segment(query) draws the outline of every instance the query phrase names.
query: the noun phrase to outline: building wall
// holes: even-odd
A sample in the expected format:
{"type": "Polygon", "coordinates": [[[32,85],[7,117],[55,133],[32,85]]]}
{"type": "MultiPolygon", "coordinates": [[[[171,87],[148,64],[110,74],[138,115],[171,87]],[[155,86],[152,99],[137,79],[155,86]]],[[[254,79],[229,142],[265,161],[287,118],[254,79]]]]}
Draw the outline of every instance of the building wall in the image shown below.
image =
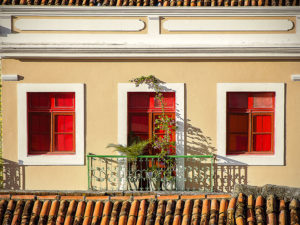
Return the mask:
{"type": "MultiPolygon", "coordinates": [[[[286,83],[286,152],[285,156],[286,166],[248,166],[247,171],[247,183],[251,185],[263,185],[267,183],[281,185],[300,186],[300,172],[298,168],[300,153],[299,148],[300,126],[300,82],[293,82],[290,78],[291,74],[300,73],[300,61],[226,60],[96,60],[42,60],[26,59],[20,60],[2,59],[2,74],[17,74],[23,76],[23,80],[16,82],[3,82],[3,158],[17,167],[18,154],[17,145],[17,83],[86,83],[85,108],[86,115],[85,117],[86,153],[101,154],[115,154],[105,146],[110,143],[117,143],[117,84],[127,82],[132,78],[142,75],[154,75],[163,81],[170,83],[186,83],[186,105],[187,127],[187,153],[198,154],[217,153],[216,144],[216,133],[217,129],[216,118],[217,111],[216,94],[216,83],[227,82],[275,82],[286,83]],[[199,137],[197,142],[192,143],[193,135],[199,137]]],[[[28,190],[39,189],[82,190],[87,189],[87,174],[86,166],[25,166],[23,185],[28,190]]]]}

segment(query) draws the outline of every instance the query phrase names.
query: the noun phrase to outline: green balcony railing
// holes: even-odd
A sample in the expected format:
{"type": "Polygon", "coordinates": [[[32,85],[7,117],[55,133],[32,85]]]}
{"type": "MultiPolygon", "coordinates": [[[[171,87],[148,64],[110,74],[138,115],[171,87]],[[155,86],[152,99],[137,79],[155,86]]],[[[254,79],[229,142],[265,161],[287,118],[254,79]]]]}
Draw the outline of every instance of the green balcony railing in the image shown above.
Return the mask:
{"type": "Polygon", "coordinates": [[[88,172],[88,186],[89,190],[109,191],[197,191],[206,192],[213,191],[214,183],[214,155],[197,155],[187,156],[171,155],[164,158],[160,158],[155,155],[150,155],[138,156],[137,158],[118,155],[95,155],[89,154],[87,156],[88,172]]]}

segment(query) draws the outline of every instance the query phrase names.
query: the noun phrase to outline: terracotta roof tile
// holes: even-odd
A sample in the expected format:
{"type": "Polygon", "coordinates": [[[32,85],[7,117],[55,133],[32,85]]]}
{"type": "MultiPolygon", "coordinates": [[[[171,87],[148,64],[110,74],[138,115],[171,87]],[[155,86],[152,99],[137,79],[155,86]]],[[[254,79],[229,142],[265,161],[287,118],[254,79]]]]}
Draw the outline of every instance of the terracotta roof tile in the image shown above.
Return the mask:
{"type": "Polygon", "coordinates": [[[209,199],[220,198],[231,198],[231,195],[229,194],[224,194],[220,195],[207,195],[208,200],[209,199]]]}
{"type": "Polygon", "coordinates": [[[112,207],[112,202],[108,201],[107,201],[104,206],[103,214],[102,216],[101,225],[108,225],[110,220],[111,213],[112,207]]]}
{"type": "Polygon", "coordinates": [[[113,208],[111,214],[109,225],[117,225],[118,223],[118,221],[119,217],[122,204],[120,201],[116,201],[113,205],[113,208]]]}
{"type": "Polygon", "coordinates": [[[72,200],[69,205],[66,216],[65,220],[64,225],[71,225],[73,222],[77,206],[77,201],[73,200],[72,200]]]}
{"type": "Polygon", "coordinates": [[[94,209],[94,202],[92,201],[88,201],[88,203],[87,203],[84,215],[84,217],[82,225],[90,225],[92,220],[92,217],[94,209]]]}
{"type": "Polygon", "coordinates": [[[267,197],[267,205],[266,209],[267,215],[267,224],[277,224],[277,209],[275,197],[272,195],[271,195],[267,197]]]}
{"type": "Polygon", "coordinates": [[[154,195],[148,195],[144,196],[134,196],[134,199],[137,200],[147,199],[151,200],[152,199],[153,200],[157,197],[154,195]]]}
{"type": "Polygon", "coordinates": [[[216,199],[214,199],[212,200],[211,201],[210,217],[209,224],[217,224],[218,217],[219,205],[218,201],[216,199]]]}
{"type": "Polygon", "coordinates": [[[136,224],[139,225],[144,225],[146,220],[147,211],[148,205],[149,205],[147,200],[143,200],[140,202],[140,206],[139,208],[137,222],[136,224]]]}
{"type": "Polygon", "coordinates": [[[93,214],[92,219],[92,225],[100,224],[100,220],[102,216],[103,212],[104,204],[103,202],[97,201],[95,205],[93,214]]]}
{"type": "Polygon", "coordinates": [[[128,221],[128,223],[126,224],[131,225],[136,225],[138,213],[139,207],[140,202],[138,200],[134,200],[130,209],[128,221]]]}
{"type": "Polygon", "coordinates": [[[64,200],[76,200],[81,201],[79,200],[84,200],[84,196],[61,196],[61,199],[64,200]]]}
{"type": "Polygon", "coordinates": [[[257,224],[264,224],[265,222],[265,215],[263,207],[264,203],[263,197],[262,196],[258,196],[256,200],[255,206],[255,210],[256,220],[257,224]]]}
{"type": "Polygon", "coordinates": [[[205,198],[205,195],[183,195],[182,194],[181,199],[200,199],[205,198]]]}
{"type": "Polygon", "coordinates": [[[245,214],[245,201],[244,197],[242,193],[240,193],[238,197],[237,203],[236,205],[235,218],[236,224],[241,225],[245,224],[246,220],[244,219],[246,219],[245,214]]]}
{"type": "Polygon", "coordinates": [[[157,199],[160,200],[167,200],[171,199],[175,200],[179,199],[179,195],[160,195],[162,196],[158,196],[157,199]]]}
{"type": "Polygon", "coordinates": [[[78,204],[77,209],[75,215],[74,224],[82,224],[83,220],[84,212],[85,212],[86,202],[84,201],[80,201],[78,204]]]}
{"type": "Polygon", "coordinates": [[[51,205],[51,201],[49,200],[47,200],[43,202],[43,205],[41,210],[38,224],[45,224],[47,222],[50,209],[51,205]]]}
{"type": "Polygon", "coordinates": [[[14,195],[10,198],[16,200],[20,199],[24,200],[31,199],[35,199],[35,195],[14,195]]]}
{"type": "Polygon", "coordinates": [[[6,211],[4,216],[3,225],[10,225],[12,221],[13,214],[15,209],[16,204],[14,200],[10,200],[8,203],[6,211]]]}
{"type": "Polygon", "coordinates": [[[127,224],[128,216],[130,208],[131,205],[129,201],[124,201],[122,205],[122,206],[121,210],[118,224],[121,225],[125,225],[127,224]]]}
{"type": "Polygon", "coordinates": [[[289,206],[290,212],[290,223],[293,224],[299,224],[300,222],[299,214],[299,210],[300,206],[299,201],[298,201],[295,199],[293,199],[290,204],[289,206]]]}
{"type": "Polygon", "coordinates": [[[13,216],[11,224],[15,225],[20,224],[21,220],[21,216],[22,216],[23,209],[25,202],[22,200],[18,200],[16,206],[13,216]]]}
{"type": "Polygon", "coordinates": [[[192,215],[191,224],[194,225],[198,225],[198,224],[200,220],[201,209],[202,205],[202,201],[199,199],[195,199],[197,200],[194,200],[193,210],[192,211],[192,215]]]}
{"type": "Polygon", "coordinates": [[[166,205],[165,207],[165,202],[164,200],[160,200],[158,203],[157,211],[156,214],[155,225],[160,225],[162,224],[164,220],[165,211],[166,205]]]}
{"type": "Polygon", "coordinates": [[[24,225],[28,225],[30,220],[33,206],[33,200],[27,200],[24,207],[21,219],[21,224],[24,225]]]}
{"type": "Polygon", "coordinates": [[[175,207],[175,211],[174,216],[173,225],[181,225],[182,215],[184,203],[183,200],[178,200],[175,207]]]}
{"type": "Polygon", "coordinates": [[[68,206],[69,204],[70,203],[65,200],[63,200],[60,202],[60,206],[58,211],[58,215],[56,223],[58,225],[63,225],[66,217],[68,206]]]}
{"type": "Polygon", "coordinates": [[[0,224],[2,224],[4,216],[6,209],[8,203],[7,200],[4,199],[0,201],[0,224]]]}
{"type": "Polygon", "coordinates": [[[0,199],[10,199],[12,197],[8,194],[4,194],[6,195],[0,195],[0,199]]]}
{"type": "Polygon", "coordinates": [[[235,224],[234,214],[236,202],[236,198],[231,198],[231,199],[228,206],[227,213],[227,225],[235,224]]]}
{"type": "Polygon", "coordinates": [[[280,206],[279,211],[280,209],[279,218],[279,224],[283,225],[287,225],[288,224],[287,221],[287,215],[286,204],[284,200],[280,200],[280,206]]]}
{"type": "Polygon", "coordinates": [[[165,217],[164,223],[162,224],[167,225],[172,225],[173,218],[174,214],[175,206],[175,201],[173,200],[168,200],[166,208],[165,217]]]}
{"type": "Polygon", "coordinates": [[[218,218],[219,224],[225,224],[226,220],[226,217],[228,205],[228,200],[224,199],[222,199],[220,203],[219,216],[219,220],[218,218]]]}
{"type": "Polygon", "coordinates": [[[193,204],[193,200],[186,200],[185,203],[183,211],[182,225],[186,225],[190,224],[191,215],[193,204]]]}
{"type": "Polygon", "coordinates": [[[130,200],[131,196],[114,196],[109,199],[114,200],[124,200],[122,201],[130,200]]]}
{"type": "Polygon", "coordinates": [[[94,201],[99,200],[109,200],[109,196],[88,196],[87,195],[86,200],[96,200],[94,201]]]}
{"type": "Polygon", "coordinates": [[[290,199],[281,200],[277,197],[273,195],[268,195],[265,199],[261,196],[255,197],[251,195],[248,196],[240,194],[237,198],[233,197],[229,200],[225,198],[176,199],[177,195],[167,200],[160,200],[138,199],[106,201],[104,200],[99,201],[85,200],[78,201],[73,199],[62,199],[64,200],[41,198],[36,200],[15,198],[10,200],[0,199],[0,222],[4,225],[83,225],[204,225],[225,224],[229,225],[240,224],[299,224],[300,219],[299,214],[300,204],[298,199],[290,199]]]}
{"type": "Polygon", "coordinates": [[[55,225],[58,213],[59,206],[59,202],[58,200],[54,200],[51,205],[50,209],[49,214],[47,225],[55,225]]]}
{"type": "Polygon", "coordinates": [[[255,221],[254,208],[254,202],[253,195],[249,195],[247,201],[247,224],[252,225],[254,225],[255,221]]]}
{"type": "Polygon", "coordinates": [[[201,214],[201,218],[200,223],[202,225],[208,225],[209,219],[210,204],[210,200],[206,199],[203,202],[202,210],[201,214]]]}
{"type": "Polygon", "coordinates": [[[59,199],[59,196],[57,195],[48,195],[44,196],[37,196],[37,199],[42,200],[52,200],[59,199]]]}
{"type": "Polygon", "coordinates": [[[299,1],[295,0],[278,1],[274,0],[4,0],[0,2],[0,4],[5,5],[34,5],[49,6],[53,5],[58,6],[157,6],[172,7],[176,6],[193,7],[223,7],[221,6],[230,7],[257,6],[263,7],[264,6],[299,6],[299,1]]]}
{"type": "Polygon", "coordinates": [[[156,211],[157,207],[157,201],[151,201],[148,208],[146,221],[145,224],[148,225],[153,225],[155,220],[156,211]]]}

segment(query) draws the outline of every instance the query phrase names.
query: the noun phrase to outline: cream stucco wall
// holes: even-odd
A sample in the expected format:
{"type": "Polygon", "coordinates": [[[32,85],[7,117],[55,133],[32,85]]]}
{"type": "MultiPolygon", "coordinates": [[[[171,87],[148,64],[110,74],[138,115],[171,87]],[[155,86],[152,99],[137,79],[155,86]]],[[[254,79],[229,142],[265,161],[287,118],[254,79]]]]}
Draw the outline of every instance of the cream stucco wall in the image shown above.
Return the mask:
{"type": "MultiPolygon", "coordinates": [[[[247,179],[249,185],[263,185],[267,183],[300,187],[300,176],[299,163],[300,153],[299,149],[300,125],[300,82],[291,82],[290,75],[300,73],[300,61],[254,61],[232,60],[228,61],[200,60],[91,60],[87,61],[81,60],[24,60],[2,59],[2,74],[19,74],[25,78],[19,82],[3,82],[3,159],[17,163],[17,83],[86,83],[85,129],[86,137],[86,153],[103,154],[111,154],[110,150],[106,148],[107,143],[117,143],[117,84],[125,82],[134,77],[151,74],[168,83],[186,83],[186,111],[189,127],[197,131],[203,141],[193,145],[188,143],[188,151],[196,150],[200,152],[216,151],[216,83],[223,82],[275,82],[286,83],[286,166],[248,166],[247,179]]],[[[82,190],[87,189],[87,175],[85,166],[25,166],[25,189],[47,189],[82,190]]]]}

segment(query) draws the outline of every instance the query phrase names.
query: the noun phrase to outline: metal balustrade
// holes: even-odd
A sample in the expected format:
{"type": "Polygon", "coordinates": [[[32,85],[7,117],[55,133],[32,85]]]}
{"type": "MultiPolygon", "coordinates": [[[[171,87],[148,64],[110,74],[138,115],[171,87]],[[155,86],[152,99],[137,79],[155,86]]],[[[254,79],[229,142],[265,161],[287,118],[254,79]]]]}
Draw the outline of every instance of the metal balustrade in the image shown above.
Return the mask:
{"type": "Polygon", "coordinates": [[[108,191],[195,191],[206,192],[213,191],[214,181],[214,155],[192,155],[186,156],[172,155],[162,158],[156,155],[145,155],[136,157],[132,157],[119,155],[95,155],[89,154],[87,155],[88,173],[88,186],[89,190],[108,191]]]}

